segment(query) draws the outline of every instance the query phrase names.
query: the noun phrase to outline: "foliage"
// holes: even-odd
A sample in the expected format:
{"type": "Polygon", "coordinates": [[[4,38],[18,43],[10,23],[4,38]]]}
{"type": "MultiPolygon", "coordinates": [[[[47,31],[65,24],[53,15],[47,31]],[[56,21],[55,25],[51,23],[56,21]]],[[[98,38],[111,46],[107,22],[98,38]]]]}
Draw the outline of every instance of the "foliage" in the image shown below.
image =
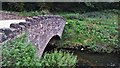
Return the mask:
{"type": "Polygon", "coordinates": [[[62,2],[57,3],[55,2],[3,2],[2,4],[2,8],[3,10],[14,11],[40,11],[46,9],[53,12],[54,11],[61,11],[74,12],[78,11],[81,12],[94,11],[98,10],[111,9],[119,9],[119,2],[108,2],[102,3],[104,2],[100,3],[102,2],[64,2],[66,3],[62,2]]]}
{"type": "Polygon", "coordinates": [[[45,53],[45,54],[42,58],[40,62],[41,64],[42,62],[42,66],[54,66],[52,67],[66,66],[70,67],[73,66],[74,68],[77,62],[77,56],[74,56],[72,52],[71,55],[69,52],[59,51],[56,50],[52,53],[45,53]]]}
{"type": "Polygon", "coordinates": [[[3,53],[2,61],[3,59],[2,64],[4,66],[28,66],[33,65],[34,60],[33,56],[34,58],[35,51],[35,47],[33,47],[31,43],[27,43],[25,37],[27,35],[22,35],[22,36],[17,38],[13,40],[11,40],[3,45],[2,46],[2,55],[3,53]]]}
{"type": "Polygon", "coordinates": [[[41,15],[41,12],[36,11],[32,11],[28,12],[26,11],[22,11],[24,12],[19,12],[19,14],[17,15],[22,16],[34,16],[41,15]]]}
{"type": "Polygon", "coordinates": [[[2,8],[3,10],[16,11],[23,11],[24,9],[24,5],[26,5],[22,2],[6,2],[2,3],[2,8]],[[8,8],[8,6],[9,6],[9,7],[8,8]]]}
{"type": "Polygon", "coordinates": [[[56,67],[63,66],[75,66],[75,65],[77,62],[77,57],[72,54],[71,54],[68,52],[59,51],[55,51],[52,53],[45,53],[41,59],[40,59],[35,56],[36,50],[36,49],[33,45],[33,44],[27,42],[26,39],[26,35],[24,34],[19,37],[15,39],[11,40],[6,43],[0,46],[2,46],[2,61],[3,59],[2,64],[4,66],[34,66],[35,68],[38,67],[53,66],[53,67],[58,66],[56,67]]]}
{"type": "Polygon", "coordinates": [[[48,2],[3,2],[2,4],[2,8],[3,10],[14,11],[20,12],[23,11],[40,11],[45,9],[52,10],[55,8],[53,6],[55,5],[51,2],[52,3],[48,2]],[[8,8],[8,6],[9,6],[9,7],[8,8]]]}
{"type": "MultiPolygon", "coordinates": [[[[116,12],[111,12],[109,11],[106,15],[106,10],[104,13],[103,11],[101,12],[100,13],[98,12],[93,12],[94,15],[96,15],[96,16],[93,17],[92,13],[89,13],[83,14],[80,16],[76,15],[77,19],[69,19],[70,14],[66,14],[66,16],[65,15],[64,13],[63,16],[66,17],[67,17],[67,21],[64,31],[62,40],[59,43],[61,47],[63,44],[63,47],[68,46],[68,47],[71,46],[82,45],[84,47],[88,47],[86,48],[93,50],[91,51],[100,52],[107,52],[109,53],[115,50],[115,49],[119,49],[120,47],[118,43],[119,42],[118,39],[118,31],[116,30],[118,27],[118,18],[117,14],[114,13],[116,12]],[[98,15],[95,14],[97,13],[99,13],[98,15]],[[81,17],[82,19],[82,20],[80,19],[81,17]]],[[[71,14],[74,15],[75,17],[75,14],[71,14]]]]}

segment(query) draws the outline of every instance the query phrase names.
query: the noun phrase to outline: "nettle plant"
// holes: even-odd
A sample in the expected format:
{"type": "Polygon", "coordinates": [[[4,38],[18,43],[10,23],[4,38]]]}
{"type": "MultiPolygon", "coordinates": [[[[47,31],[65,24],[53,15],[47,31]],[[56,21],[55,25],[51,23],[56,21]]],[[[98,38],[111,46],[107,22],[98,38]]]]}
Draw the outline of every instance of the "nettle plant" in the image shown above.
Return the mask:
{"type": "Polygon", "coordinates": [[[68,51],[66,52],[61,50],[59,51],[55,50],[52,54],[51,52],[49,53],[46,52],[44,56],[42,58],[40,62],[41,64],[42,62],[42,66],[51,66],[55,67],[64,66],[73,67],[74,68],[78,60],[77,61],[77,56],[73,55],[73,53],[69,53],[68,51]]]}
{"type": "Polygon", "coordinates": [[[76,46],[74,45],[79,44],[83,46],[87,46],[88,48],[89,49],[95,52],[107,52],[109,53],[115,50],[120,48],[120,46],[118,44],[119,40],[118,42],[118,36],[119,32],[116,30],[118,27],[117,19],[116,17],[112,19],[103,19],[91,18],[87,18],[82,21],[80,20],[75,20],[67,19],[67,23],[65,27],[62,40],[60,42],[62,46],[67,45],[76,46]]]}
{"type": "Polygon", "coordinates": [[[26,41],[26,37],[25,39],[26,35],[25,34],[24,35],[20,35],[22,36],[15,39],[11,40],[6,43],[2,45],[2,65],[5,66],[28,66],[33,65],[34,60],[35,48],[31,43],[27,43],[26,41]]]}
{"type": "Polygon", "coordinates": [[[39,57],[36,57],[35,53],[36,55],[36,50],[35,46],[31,43],[28,43],[26,39],[26,34],[22,34],[20,37],[16,38],[5,43],[1,45],[2,47],[2,65],[5,66],[37,66],[35,67],[39,66],[37,67],[41,66],[39,67],[51,66],[55,67],[64,66],[72,66],[74,67],[76,65],[77,61],[77,57],[73,55],[73,52],[72,54],[68,52],[54,50],[56,51],[48,53],[45,53],[41,59],[37,58],[39,57]]]}

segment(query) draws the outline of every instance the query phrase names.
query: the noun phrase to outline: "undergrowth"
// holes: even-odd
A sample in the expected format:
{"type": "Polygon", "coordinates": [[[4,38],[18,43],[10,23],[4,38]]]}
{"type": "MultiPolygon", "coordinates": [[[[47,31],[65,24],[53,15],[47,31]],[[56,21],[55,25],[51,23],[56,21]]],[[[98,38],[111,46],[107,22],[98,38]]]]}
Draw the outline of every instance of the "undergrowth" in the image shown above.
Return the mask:
{"type": "Polygon", "coordinates": [[[54,52],[46,53],[43,55],[41,59],[37,57],[36,57],[35,53],[36,55],[36,50],[35,46],[31,43],[28,43],[26,39],[26,35],[24,34],[19,37],[15,39],[9,41],[5,43],[0,45],[1,47],[2,45],[2,63],[1,61],[2,66],[15,66],[19,67],[23,66],[27,66],[35,68],[38,67],[38,68],[42,68],[47,66],[48,67],[55,67],[66,66],[70,67],[71,66],[75,67],[75,66],[77,62],[77,57],[73,55],[73,53],[66,52],[62,51],[59,51],[55,50],[54,52]]]}
{"type": "Polygon", "coordinates": [[[95,52],[105,52],[110,53],[110,52],[118,50],[120,47],[118,43],[119,43],[118,37],[119,33],[117,30],[118,28],[118,15],[114,12],[110,12],[109,10],[108,14],[105,10],[104,12],[96,12],[88,13],[80,15],[79,13],[79,15],[75,14],[65,14],[67,15],[63,14],[63,15],[66,19],[66,25],[64,30],[62,39],[59,43],[61,47],[80,46],[86,47],[91,50],[95,52]]]}
{"type": "Polygon", "coordinates": [[[18,15],[21,16],[34,16],[41,15],[41,12],[35,11],[26,12],[28,11],[22,11],[24,12],[19,12],[18,15]]]}
{"type": "MultiPolygon", "coordinates": [[[[53,13],[55,14],[63,16],[66,20],[66,24],[63,35],[62,39],[58,44],[57,42],[58,47],[67,47],[65,46],[69,47],[76,46],[74,47],[81,46],[86,47],[92,51],[97,52],[105,52],[109,53],[118,51],[120,47],[118,38],[119,35],[118,28],[120,28],[119,24],[120,24],[118,21],[119,19],[118,14],[119,16],[120,12],[119,10],[112,9],[114,10],[104,10],[92,12],[82,13],[84,14],[78,13],[76,10],[76,13],[59,12],[53,13]]],[[[35,12],[36,13],[32,16],[37,15],[39,14],[35,12]]],[[[31,16],[31,14],[25,12],[27,14],[31,16]]],[[[26,15],[23,13],[23,14],[21,13],[22,15],[26,15]]]]}

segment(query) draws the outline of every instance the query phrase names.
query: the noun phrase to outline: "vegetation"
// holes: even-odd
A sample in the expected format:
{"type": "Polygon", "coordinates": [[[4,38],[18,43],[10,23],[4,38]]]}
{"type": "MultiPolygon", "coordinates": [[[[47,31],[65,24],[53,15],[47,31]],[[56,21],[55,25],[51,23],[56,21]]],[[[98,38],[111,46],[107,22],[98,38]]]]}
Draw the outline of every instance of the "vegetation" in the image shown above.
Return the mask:
{"type": "Polygon", "coordinates": [[[32,11],[28,12],[26,11],[22,11],[24,12],[19,12],[19,14],[17,15],[22,16],[34,16],[41,15],[43,13],[36,11],[32,11]]]}
{"type": "Polygon", "coordinates": [[[35,51],[35,47],[30,43],[26,43],[26,41],[25,36],[27,35],[22,35],[22,36],[13,40],[11,40],[3,45],[2,44],[2,49],[3,53],[1,54],[3,54],[2,59],[3,60],[2,63],[3,66],[17,66],[21,65],[22,66],[26,66],[33,65],[34,60],[33,56],[34,58],[35,51]]]}
{"type": "MultiPolygon", "coordinates": [[[[120,15],[119,4],[119,2],[103,2],[105,3],[97,2],[99,3],[92,2],[64,3],[57,3],[53,2],[47,3],[42,2],[42,3],[37,2],[35,3],[30,3],[24,2],[26,3],[20,2],[21,3],[15,2],[5,2],[2,4],[2,8],[3,10],[12,11],[17,11],[19,16],[35,16],[43,14],[44,14],[46,10],[49,14],[50,11],[51,13],[63,16],[66,20],[66,23],[63,34],[62,39],[56,43],[57,47],[60,48],[70,48],[74,47],[78,49],[82,46],[88,50],[95,52],[105,52],[109,53],[113,52],[120,51],[120,46],[119,44],[120,38],[119,34],[120,28],[118,21],[119,19],[118,15],[120,15]]],[[[36,51],[36,49],[32,43],[28,43],[26,39],[26,35],[24,34],[19,37],[15,39],[9,41],[4,44],[0,45],[0,49],[2,46],[2,63],[0,63],[4,66],[32,66],[36,68],[35,66],[41,67],[42,68],[48,66],[48,67],[53,66],[51,67],[67,66],[71,66],[75,67],[75,66],[78,61],[77,62],[77,57],[72,53],[64,51],[58,51],[56,50],[52,52],[45,52],[41,59],[40,59],[35,55],[36,51]]]]}
{"type": "Polygon", "coordinates": [[[45,53],[43,57],[40,59],[35,56],[36,50],[36,48],[30,43],[26,43],[26,35],[24,34],[19,37],[13,40],[11,40],[6,43],[2,45],[2,53],[3,51],[2,55],[3,53],[2,60],[3,60],[2,63],[3,66],[36,66],[34,67],[38,66],[42,67],[49,66],[55,67],[64,66],[72,66],[74,67],[76,65],[77,61],[77,57],[72,54],[68,52],[60,51],[55,50],[53,53],[45,53]]]}
{"type": "Polygon", "coordinates": [[[42,62],[42,66],[50,66],[57,67],[62,66],[75,67],[75,66],[77,62],[77,56],[74,56],[72,52],[71,55],[69,52],[59,51],[56,50],[52,53],[45,53],[45,54],[42,58],[40,62],[41,64],[42,62]]]}
{"type": "Polygon", "coordinates": [[[107,52],[109,53],[120,48],[119,43],[118,45],[119,40],[118,42],[118,36],[119,32],[117,31],[118,25],[118,16],[117,12],[113,12],[115,11],[117,10],[115,10],[113,11],[109,11],[93,12],[80,15],[79,13],[75,14],[63,14],[63,15],[67,20],[67,21],[64,31],[62,40],[58,43],[60,43],[60,45],[64,45],[61,47],[63,47],[67,46],[65,47],[74,46],[74,47],[81,46],[86,47],[91,50],[95,52],[107,52]]]}
{"type": "MultiPolygon", "coordinates": [[[[79,46],[82,46],[92,51],[97,52],[105,52],[109,53],[118,51],[120,47],[118,44],[119,42],[118,36],[119,33],[117,29],[118,29],[118,15],[120,12],[119,10],[101,10],[103,11],[90,12],[82,14],[80,13],[74,13],[58,12],[53,14],[55,14],[63,16],[66,20],[66,24],[63,35],[62,39],[59,43],[55,44],[58,45],[58,49],[60,47],[65,48],[65,47],[69,48],[70,47],[77,47],[78,50],[79,46]]],[[[34,12],[34,15],[33,13],[33,12],[31,12],[24,14],[24,12],[20,12],[21,15],[24,15],[29,14],[26,16],[32,16],[33,14],[33,16],[38,14],[38,12],[34,12]]]]}
{"type": "Polygon", "coordinates": [[[95,11],[107,9],[119,9],[119,2],[2,2],[2,8],[3,10],[12,11],[19,11],[17,12],[25,11],[39,11],[47,9],[48,10],[53,12],[56,11],[61,11],[74,12],[78,11],[83,13],[86,12],[95,11]],[[8,7],[9,6],[11,7],[8,7]]]}

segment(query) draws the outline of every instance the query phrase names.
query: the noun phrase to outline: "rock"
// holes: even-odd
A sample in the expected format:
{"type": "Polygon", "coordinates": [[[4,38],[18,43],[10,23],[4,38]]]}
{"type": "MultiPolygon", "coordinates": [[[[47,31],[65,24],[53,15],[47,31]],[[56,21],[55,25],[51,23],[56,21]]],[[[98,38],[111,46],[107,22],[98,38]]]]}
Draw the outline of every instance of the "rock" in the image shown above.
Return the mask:
{"type": "Polygon", "coordinates": [[[2,16],[0,18],[4,20],[12,20],[12,19],[24,19],[27,18],[25,16],[20,16],[16,14],[19,14],[17,12],[0,11],[0,14],[2,14],[2,16]],[[2,17],[2,18],[1,18],[2,17]]]}
{"type": "Polygon", "coordinates": [[[20,24],[13,23],[11,25],[10,23],[10,28],[21,29],[19,30],[23,29],[18,25],[20,24]]]}
{"type": "Polygon", "coordinates": [[[19,25],[24,25],[22,26],[29,27],[31,24],[31,22],[20,22],[19,25]]]}
{"type": "Polygon", "coordinates": [[[16,28],[14,29],[24,30],[25,28],[25,26],[19,24],[13,23],[11,25],[10,23],[10,28],[16,28]]]}
{"type": "Polygon", "coordinates": [[[5,34],[8,38],[10,38],[14,37],[13,32],[10,28],[2,28],[4,29],[0,29],[1,32],[5,34]]]}
{"type": "Polygon", "coordinates": [[[38,17],[36,16],[33,17],[34,20],[38,20],[38,17]]]}
{"type": "Polygon", "coordinates": [[[25,31],[26,27],[22,25],[18,25],[22,28],[23,31],[24,29],[25,31]]]}
{"type": "Polygon", "coordinates": [[[1,30],[0,28],[0,32],[5,32],[3,33],[8,34],[12,32],[9,28],[2,28],[1,30]]]}
{"type": "Polygon", "coordinates": [[[24,20],[31,22],[33,22],[33,18],[28,17],[24,20]]]}
{"type": "Polygon", "coordinates": [[[3,33],[0,33],[0,43],[1,43],[6,40],[7,40],[7,36],[3,33]]]}
{"type": "Polygon", "coordinates": [[[10,29],[12,32],[12,38],[19,34],[22,30],[11,28],[10,29]]]}

